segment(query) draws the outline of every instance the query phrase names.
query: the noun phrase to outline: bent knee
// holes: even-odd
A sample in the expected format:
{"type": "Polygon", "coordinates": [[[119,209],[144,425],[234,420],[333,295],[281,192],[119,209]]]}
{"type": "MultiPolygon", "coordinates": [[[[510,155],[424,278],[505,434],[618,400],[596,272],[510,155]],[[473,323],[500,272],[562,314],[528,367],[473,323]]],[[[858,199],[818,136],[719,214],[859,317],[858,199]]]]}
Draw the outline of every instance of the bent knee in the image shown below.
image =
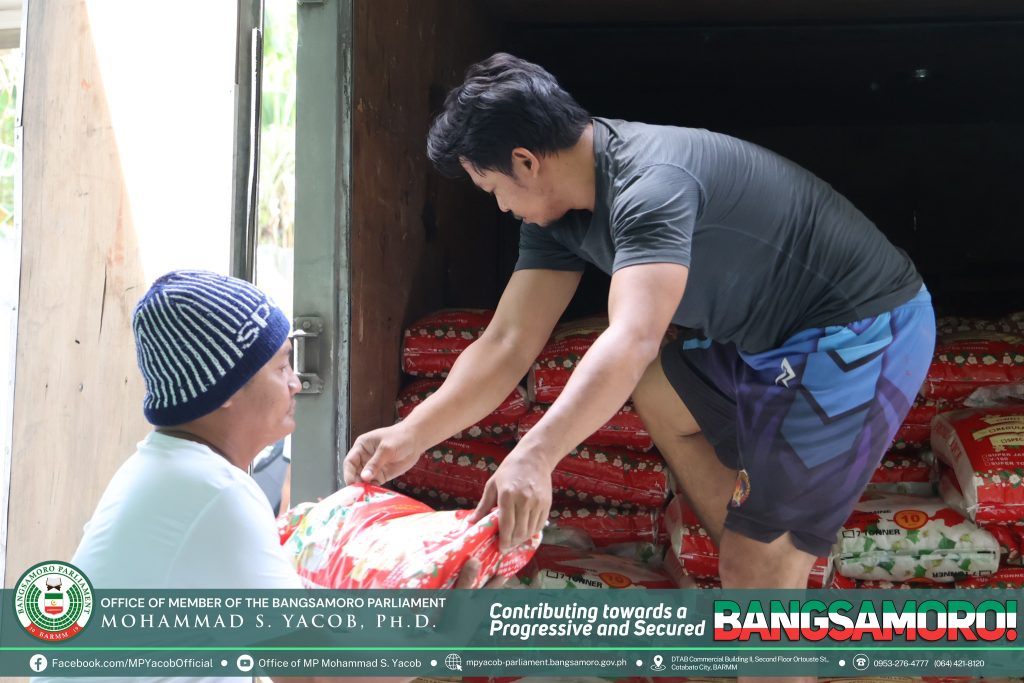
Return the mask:
{"type": "Polygon", "coordinates": [[[633,393],[632,400],[638,414],[651,431],[668,432],[685,437],[699,434],[701,430],[692,414],[666,377],[662,368],[660,358],[656,358],[648,367],[633,393]]]}
{"type": "Polygon", "coordinates": [[[719,575],[723,588],[741,588],[764,587],[767,578],[763,567],[751,562],[749,558],[739,557],[737,553],[720,554],[719,563],[719,575]]]}
{"type": "Polygon", "coordinates": [[[805,588],[815,557],[794,548],[786,535],[770,543],[763,543],[739,536],[727,529],[722,539],[719,566],[720,577],[724,588],[805,588]]]}

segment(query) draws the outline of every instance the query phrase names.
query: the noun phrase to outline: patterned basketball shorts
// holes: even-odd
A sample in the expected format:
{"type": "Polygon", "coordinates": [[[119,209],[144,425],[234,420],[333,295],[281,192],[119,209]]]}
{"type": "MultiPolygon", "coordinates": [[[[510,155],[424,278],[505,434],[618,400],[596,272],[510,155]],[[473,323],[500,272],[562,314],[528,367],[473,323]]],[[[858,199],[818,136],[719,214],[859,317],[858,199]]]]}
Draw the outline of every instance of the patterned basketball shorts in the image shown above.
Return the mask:
{"type": "Polygon", "coordinates": [[[747,472],[750,492],[740,505],[729,507],[725,527],[754,540],[769,542],[789,531],[796,547],[817,556],[827,555],[836,537],[896,433],[923,382],[932,357],[935,340],[935,322],[930,296],[924,287],[914,299],[892,311],[846,325],[804,330],[789,338],[780,348],[754,354],[744,353],[731,344],[691,339],[667,345],[662,351],[662,368],[726,467],[747,472]]]}

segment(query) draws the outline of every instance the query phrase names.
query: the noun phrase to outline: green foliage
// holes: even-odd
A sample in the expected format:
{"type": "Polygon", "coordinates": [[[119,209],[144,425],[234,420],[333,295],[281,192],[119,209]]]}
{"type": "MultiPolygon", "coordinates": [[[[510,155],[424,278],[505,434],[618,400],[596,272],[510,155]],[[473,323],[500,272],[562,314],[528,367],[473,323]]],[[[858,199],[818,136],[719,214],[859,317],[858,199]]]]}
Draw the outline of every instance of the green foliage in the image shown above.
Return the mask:
{"type": "Polygon", "coordinates": [[[13,235],[14,221],[14,198],[16,165],[15,136],[16,106],[18,94],[17,82],[20,63],[18,49],[13,49],[0,52],[0,240],[13,235]]]}
{"type": "Polygon", "coordinates": [[[265,5],[261,140],[260,159],[259,244],[287,248],[292,247],[294,232],[295,143],[295,89],[297,40],[298,36],[296,5],[294,0],[268,0],[265,5]]]}

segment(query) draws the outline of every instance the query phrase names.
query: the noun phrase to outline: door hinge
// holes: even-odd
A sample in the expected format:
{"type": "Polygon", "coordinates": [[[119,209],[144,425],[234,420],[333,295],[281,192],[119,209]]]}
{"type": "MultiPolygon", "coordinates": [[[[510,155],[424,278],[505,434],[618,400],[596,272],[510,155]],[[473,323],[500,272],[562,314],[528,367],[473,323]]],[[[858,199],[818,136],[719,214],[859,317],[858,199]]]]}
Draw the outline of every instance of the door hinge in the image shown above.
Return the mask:
{"type": "Polygon", "coordinates": [[[300,380],[301,386],[299,394],[321,394],[325,384],[319,375],[320,367],[320,341],[324,328],[323,319],[317,316],[304,316],[295,318],[293,322],[293,331],[291,335],[293,346],[293,366],[300,380]]]}

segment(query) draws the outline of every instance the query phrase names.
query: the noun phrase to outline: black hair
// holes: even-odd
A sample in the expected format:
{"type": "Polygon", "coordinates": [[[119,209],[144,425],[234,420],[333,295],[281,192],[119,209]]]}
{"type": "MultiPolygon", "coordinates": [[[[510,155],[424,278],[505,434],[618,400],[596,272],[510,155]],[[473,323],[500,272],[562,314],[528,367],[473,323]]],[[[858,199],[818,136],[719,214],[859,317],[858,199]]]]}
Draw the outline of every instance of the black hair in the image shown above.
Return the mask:
{"type": "Polygon", "coordinates": [[[557,153],[576,144],[590,120],[589,114],[561,87],[553,76],[541,67],[506,53],[497,53],[467,69],[465,81],[447,95],[442,111],[433,122],[428,135],[427,154],[434,166],[445,175],[455,178],[464,172],[460,162],[464,159],[479,171],[497,171],[512,176],[511,150],[521,146],[538,155],[557,153]]]}

